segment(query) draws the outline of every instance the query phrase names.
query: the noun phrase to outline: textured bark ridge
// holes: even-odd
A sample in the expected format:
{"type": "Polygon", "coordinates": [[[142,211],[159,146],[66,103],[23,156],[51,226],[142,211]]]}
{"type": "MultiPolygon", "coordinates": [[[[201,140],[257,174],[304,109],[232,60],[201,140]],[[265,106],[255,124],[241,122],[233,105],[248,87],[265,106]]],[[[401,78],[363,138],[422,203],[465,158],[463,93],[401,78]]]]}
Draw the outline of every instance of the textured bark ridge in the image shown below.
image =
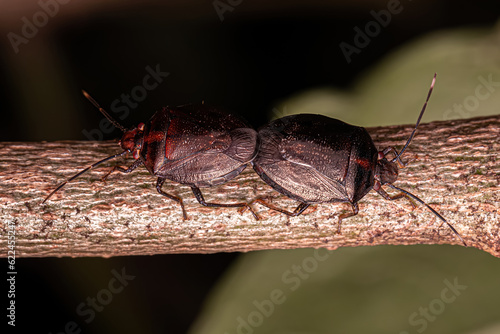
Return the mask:
{"type": "MultiPolygon", "coordinates": [[[[129,174],[112,174],[105,183],[100,180],[115,163],[126,167],[133,162],[131,158],[110,162],[68,184],[43,205],[42,200],[61,182],[92,163],[120,151],[116,142],[71,142],[43,143],[0,143],[0,244],[6,257],[9,227],[15,225],[15,252],[17,257],[112,256],[176,253],[204,253],[318,247],[335,248],[345,246],[419,244],[462,244],[455,234],[420,204],[414,211],[407,200],[386,201],[373,191],[359,202],[359,215],[344,220],[341,235],[336,233],[338,215],[351,209],[349,205],[337,203],[316,205],[299,217],[289,218],[256,204],[255,208],[262,220],[256,222],[248,211],[240,215],[234,208],[206,208],[197,203],[189,187],[166,182],[163,189],[184,199],[189,220],[183,221],[180,206],[158,194],[154,186],[156,179],[142,167],[129,174]]],[[[500,116],[454,121],[421,124],[414,140],[405,154],[405,159],[415,159],[400,172],[396,186],[406,189],[427,202],[453,225],[469,245],[500,257],[500,116]]],[[[225,185],[202,190],[207,201],[228,203],[251,200],[257,197],[267,197],[274,205],[293,210],[297,203],[280,195],[261,180],[250,167],[238,177],[225,185]]],[[[393,146],[400,150],[412,130],[412,126],[393,126],[368,129],[378,148],[393,146]]]]}

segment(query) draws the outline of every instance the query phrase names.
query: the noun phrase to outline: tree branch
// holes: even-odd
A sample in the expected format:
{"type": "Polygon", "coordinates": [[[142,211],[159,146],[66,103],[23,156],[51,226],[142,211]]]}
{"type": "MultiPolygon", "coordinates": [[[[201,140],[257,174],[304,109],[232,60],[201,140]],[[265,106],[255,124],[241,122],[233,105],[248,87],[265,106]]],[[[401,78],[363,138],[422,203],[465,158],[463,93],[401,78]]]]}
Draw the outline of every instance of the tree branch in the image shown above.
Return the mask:
{"type": "MultiPolygon", "coordinates": [[[[343,220],[342,235],[336,234],[338,214],[351,209],[345,204],[320,204],[308,209],[300,217],[290,218],[255,204],[261,220],[256,222],[248,211],[240,215],[234,208],[206,208],[197,203],[189,187],[166,181],[164,191],[183,197],[190,220],[184,222],[179,205],[158,194],[154,186],[156,180],[142,167],[130,174],[112,174],[105,183],[99,180],[111,167],[104,167],[88,173],[68,184],[43,205],[43,200],[55,186],[85,167],[120,150],[115,142],[72,142],[45,143],[0,143],[1,247],[7,249],[9,224],[15,224],[16,257],[83,256],[111,256],[180,253],[204,253],[318,247],[332,248],[351,246],[392,244],[461,244],[455,234],[424,207],[419,205],[413,212],[408,200],[386,201],[373,191],[359,202],[359,215],[343,220]]],[[[469,245],[500,257],[500,217],[499,213],[500,191],[500,116],[455,121],[437,122],[421,125],[405,156],[414,160],[400,174],[396,185],[413,193],[431,205],[453,225],[469,245]]],[[[258,178],[252,169],[248,168],[232,182],[210,189],[202,189],[207,201],[227,203],[251,200],[260,196],[269,197],[274,205],[289,209],[295,208],[297,203],[280,195],[258,178]]],[[[400,149],[411,132],[413,126],[393,126],[368,129],[379,148],[394,146],[400,149]]],[[[133,163],[131,158],[114,163],[126,165],[133,163]]]]}

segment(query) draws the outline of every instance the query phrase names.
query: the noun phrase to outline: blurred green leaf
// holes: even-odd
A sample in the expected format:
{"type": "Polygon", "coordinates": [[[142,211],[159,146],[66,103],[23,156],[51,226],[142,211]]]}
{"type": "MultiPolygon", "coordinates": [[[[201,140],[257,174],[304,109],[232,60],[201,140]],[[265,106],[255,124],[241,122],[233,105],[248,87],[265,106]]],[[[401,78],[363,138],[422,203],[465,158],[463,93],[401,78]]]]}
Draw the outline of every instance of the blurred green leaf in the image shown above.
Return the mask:
{"type": "Polygon", "coordinates": [[[358,80],[351,91],[343,92],[330,88],[320,88],[301,93],[282,102],[277,109],[283,111],[283,116],[288,114],[307,113],[322,114],[361,126],[375,126],[414,123],[424,103],[434,73],[438,73],[435,88],[424,117],[424,122],[500,114],[500,28],[494,29],[474,28],[435,32],[404,46],[388,55],[381,63],[358,80]],[[484,87],[484,81],[493,83],[490,87],[484,87]]]}

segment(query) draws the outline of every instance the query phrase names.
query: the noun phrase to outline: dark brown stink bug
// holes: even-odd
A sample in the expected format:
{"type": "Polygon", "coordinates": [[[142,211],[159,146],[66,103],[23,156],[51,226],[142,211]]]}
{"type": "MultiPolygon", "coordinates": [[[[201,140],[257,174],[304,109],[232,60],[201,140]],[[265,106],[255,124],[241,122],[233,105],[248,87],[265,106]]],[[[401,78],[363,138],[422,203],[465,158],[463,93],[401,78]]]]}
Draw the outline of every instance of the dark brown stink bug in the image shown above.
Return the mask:
{"type": "Polygon", "coordinates": [[[398,176],[398,167],[405,167],[406,163],[400,159],[410,143],[420,122],[435,83],[435,74],[430,89],[413,131],[402,150],[398,153],[392,146],[379,152],[369,134],[364,128],[351,125],[322,115],[302,114],[284,117],[271,122],[258,131],[261,146],[258,154],[252,163],[254,169],[264,181],[280,193],[300,202],[299,206],[292,212],[272,206],[261,199],[254,200],[269,208],[291,216],[298,216],[313,203],[345,202],[352,205],[353,212],[341,214],[338,220],[338,233],[343,219],[358,214],[358,203],[372,188],[387,200],[394,200],[403,197],[416,200],[424,205],[441,220],[447,224],[466,246],[464,241],[455,229],[438,213],[426,203],[414,195],[393,185],[398,176]],[[396,190],[400,193],[392,197],[384,191],[383,184],[396,190]],[[386,158],[389,152],[395,156],[391,161],[386,158]]]}
{"type": "Polygon", "coordinates": [[[162,190],[162,186],[167,179],[181,184],[190,186],[196,198],[200,204],[210,207],[231,207],[248,208],[257,220],[257,216],[247,203],[222,204],[206,202],[199,188],[216,186],[224,183],[234,178],[242,172],[250,161],[256,156],[258,147],[257,142],[257,133],[247,123],[237,116],[205,105],[190,104],[172,108],[166,107],[155,113],[148,123],[141,123],[135,128],[127,130],[109,115],[90,95],[83,91],[84,96],[116,127],[125,132],[119,143],[124,152],[113,155],[95,163],[81,171],[61,184],[47,196],[46,201],[67,183],[73,180],[89,170],[109,160],[131,153],[136,161],[127,169],[117,166],[107,175],[116,170],[128,174],[143,164],[151,174],[157,177],[156,189],[161,194],[179,203],[182,209],[183,218],[187,220],[187,215],[181,198],[167,193],[162,190]]]}

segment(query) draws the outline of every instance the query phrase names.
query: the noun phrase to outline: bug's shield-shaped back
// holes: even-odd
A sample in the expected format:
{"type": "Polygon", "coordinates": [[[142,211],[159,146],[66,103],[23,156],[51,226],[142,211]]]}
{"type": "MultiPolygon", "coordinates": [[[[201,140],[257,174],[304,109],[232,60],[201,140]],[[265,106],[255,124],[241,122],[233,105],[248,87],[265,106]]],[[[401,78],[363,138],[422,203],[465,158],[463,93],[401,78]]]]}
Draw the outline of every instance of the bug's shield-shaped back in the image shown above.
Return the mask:
{"type": "Polygon", "coordinates": [[[215,118],[216,112],[208,113],[215,117],[206,121],[206,113],[198,114],[195,110],[189,109],[187,113],[182,110],[168,110],[170,119],[165,135],[164,158],[158,169],[157,174],[180,183],[200,187],[212,186],[224,183],[237,176],[244,169],[246,164],[256,155],[257,147],[257,135],[254,129],[237,127],[246,125],[236,120],[231,122],[221,122],[220,118],[215,118]]]}

